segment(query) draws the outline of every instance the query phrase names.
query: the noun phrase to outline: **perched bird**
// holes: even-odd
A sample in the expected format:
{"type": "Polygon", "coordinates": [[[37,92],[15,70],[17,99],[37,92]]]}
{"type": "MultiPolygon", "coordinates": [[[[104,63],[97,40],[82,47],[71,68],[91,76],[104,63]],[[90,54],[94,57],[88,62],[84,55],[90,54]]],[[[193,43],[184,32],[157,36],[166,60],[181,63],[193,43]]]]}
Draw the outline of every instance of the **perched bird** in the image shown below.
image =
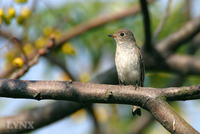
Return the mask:
{"type": "MultiPolygon", "coordinates": [[[[139,86],[143,87],[144,83],[145,72],[144,67],[143,57],[141,53],[140,49],[137,44],[133,34],[130,30],[126,28],[122,28],[114,33],[114,34],[107,36],[114,38],[115,41],[117,46],[116,47],[115,59],[115,63],[117,71],[119,83],[125,85],[134,85],[136,90],[138,86],[139,86]]],[[[136,114],[140,116],[141,114],[141,110],[139,106],[133,106],[132,109],[132,114],[134,115],[136,114]]]]}

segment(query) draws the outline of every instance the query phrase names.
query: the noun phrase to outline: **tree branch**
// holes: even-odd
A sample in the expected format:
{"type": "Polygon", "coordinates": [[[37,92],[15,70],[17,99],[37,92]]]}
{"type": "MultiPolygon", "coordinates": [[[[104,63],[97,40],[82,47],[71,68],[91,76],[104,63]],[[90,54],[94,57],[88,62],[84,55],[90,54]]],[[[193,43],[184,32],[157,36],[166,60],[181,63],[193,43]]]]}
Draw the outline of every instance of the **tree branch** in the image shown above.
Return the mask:
{"type": "Polygon", "coordinates": [[[134,86],[129,86],[107,85],[103,84],[83,83],[78,82],[58,81],[29,81],[13,79],[4,79],[0,81],[0,97],[21,98],[35,99],[38,100],[45,99],[66,100],[79,102],[92,103],[111,103],[137,105],[141,106],[143,102],[144,102],[152,98],[159,97],[159,96],[166,97],[167,100],[175,101],[186,100],[200,99],[200,86],[182,87],[160,88],[142,87],[138,90],[133,90],[134,86]],[[142,99],[141,97],[147,97],[142,99]]]}
{"type": "Polygon", "coordinates": [[[6,39],[10,39],[8,38],[14,37],[12,33],[4,30],[0,30],[0,37],[2,37],[6,39]]]}
{"type": "Polygon", "coordinates": [[[41,107],[36,108],[25,112],[23,112],[15,116],[3,117],[0,118],[0,133],[21,133],[28,132],[34,129],[34,130],[40,128],[44,126],[52,123],[65,117],[70,115],[75,112],[84,107],[86,107],[89,105],[82,105],[78,103],[74,102],[60,101],[59,102],[55,102],[51,104],[41,107]],[[8,122],[16,123],[19,122],[23,123],[26,122],[33,122],[33,129],[8,129],[8,122]]]}
{"type": "MultiPolygon", "coordinates": [[[[49,106],[41,107],[37,108],[34,110],[27,111],[14,116],[5,117],[1,117],[0,119],[0,123],[1,121],[3,125],[6,121],[12,120],[13,122],[18,121],[24,122],[29,121],[34,121],[35,123],[33,124],[37,124],[37,128],[35,126],[34,130],[40,128],[56,121],[67,116],[69,114],[63,115],[62,112],[66,113],[64,112],[69,113],[65,110],[70,110],[71,108],[72,107],[68,108],[68,103],[73,106],[73,102],[61,102],[60,101],[47,105],[49,106]],[[44,116],[48,116],[48,121],[44,121],[47,123],[39,124],[37,123],[45,120],[47,119],[43,119],[43,115],[46,114],[45,111],[47,111],[47,110],[44,109],[48,109],[49,114],[50,113],[51,113],[50,116],[46,115],[44,116]],[[35,114],[39,115],[37,116],[38,120],[36,121],[33,115],[37,115],[35,114]],[[61,115],[63,116],[59,118],[56,118],[58,113],[61,115]],[[45,113],[41,113],[43,110],[44,112],[45,113]],[[23,117],[21,116],[24,115],[23,117]],[[19,116],[21,117],[18,117],[19,116]]],[[[118,84],[117,76],[115,68],[113,68],[111,69],[100,75],[99,75],[92,80],[93,82],[100,83],[114,84],[118,84]]],[[[146,113],[145,115],[135,120],[133,125],[132,123],[131,126],[135,126],[131,131],[131,133],[136,133],[141,132],[146,125],[148,125],[148,123],[153,121],[152,116],[146,113]],[[138,124],[138,122],[141,122],[141,121],[143,122],[138,124]],[[142,117],[144,116],[144,118],[142,117]],[[136,121],[136,125],[135,123],[136,121]]],[[[0,127],[0,133],[7,132],[9,130],[5,131],[5,126],[1,126],[3,127],[0,127]]],[[[32,131],[27,129],[25,130],[17,130],[14,132],[21,132],[19,133],[25,132],[32,131]]],[[[74,112],[76,112],[75,110],[74,112]]],[[[76,106],[76,103],[75,104],[76,106]]]]}
{"type": "Polygon", "coordinates": [[[191,43],[188,47],[188,53],[192,55],[194,55],[200,46],[199,47],[200,41],[200,33],[198,33],[193,39],[191,42],[191,43]]]}
{"type": "Polygon", "coordinates": [[[168,130],[173,133],[184,133],[189,131],[195,133],[199,133],[188,124],[176,113],[173,110],[163,99],[164,97],[168,100],[174,101],[179,100],[183,100],[200,99],[200,85],[196,86],[186,87],[161,88],[159,89],[147,87],[141,87],[137,90],[133,90],[134,86],[122,86],[114,85],[96,84],[88,83],[72,82],[72,83],[65,81],[34,81],[12,80],[0,80],[0,96],[4,97],[21,98],[26,98],[39,100],[43,99],[47,99],[66,100],[75,101],[85,103],[113,103],[124,104],[137,105],[142,107],[147,110],[168,130]],[[161,111],[157,109],[162,109],[161,111]]]}
{"type": "Polygon", "coordinates": [[[145,40],[144,45],[145,43],[144,48],[145,52],[149,51],[153,49],[151,37],[151,27],[149,13],[146,0],[140,0],[141,9],[142,9],[143,18],[144,30],[145,36],[145,40]]]}
{"type": "Polygon", "coordinates": [[[26,64],[20,69],[16,71],[14,71],[14,68],[12,68],[6,72],[5,72],[0,75],[0,79],[3,78],[4,78],[11,73],[11,76],[10,74],[9,79],[17,79],[24,75],[30,68],[31,67],[37,63],[38,63],[40,56],[46,54],[50,52],[55,45],[55,39],[54,37],[50,37],[50,40],[45,47],[39,50],[39,52],[35,52],[34,56],[29,60],[27,58],[26,64]]]}
{"type": "Polygon", "coordinates": [[[50,54],[49,54],[45,56],[47,57],[46,58],[51,62],[55,64],[61,68],[65,73],[69,75],[70,79],[74,81],[74,80],[78,80],[76,79],[75,78],[68,69],[64,63],[66,62],[63,63],[63,62],[58,59],[54,57],[50,54]]]}
{"type": "Polygon", "coordinates": [[[177,31],[170,35],[160,42],[158,43],[156,47],[158,51],[165,55],[166,56],[170,54],[170,52],[172,52],[174,51],[181,45],[185,42],[186,42],[193,38],[196,34],[200,32],[200,16],[196,18],[197,19],[192,20],[187,23],[181,28],[177,31]]]}
{"type": "Polygon", "coordinates": [[[173,0],[168,0],[168,2],[166,10],[163,16],[162,17],[160,22],[153,36],[153,39],[152,39],[155,44],[156,40],[156,39],[159,34],[163,28],[164,25],[169,14],[170,10],[171,2],[173,0]]]}
{"type": "Polygon", "coordinates": [[[92,118],[94,125],[94,133],[97,134],[102,134],[102,132],[100,128],[100,125],[96,117],[93,105],[91,107],[91,104],[89,108],[88,106],[86,109],[88,111],[92,118]]]}
{"type": "MultiPolygon", "coordinates": [[[[141,117],[137,118],[135,118],[137,119],[132,122],[130,126],[134,126],[130,132],[130,134],[137,134],[144,133],[147,128],[148,130],[148,126],[151,125],[152,125],[152,124],[155,120],[149,113],[145,112],[143,112],[141,117]]],[[[171,80],[172,82],[169,83],[171,84],[167,84],[166,87],[178,87],[182,86],[185,79],[185,76],[181,75],[176,75],[178,76],[171,80]]]]}
{"type": "Polygon", "coordinates": [[[19,78],[25,74],[29,69],[29,68],[37,63],[38,63],[38,62],[40,55],[41,54],[37,53],[36,54],[33,58],[33,59],[28,62],[27,65],[26,65],[20,69],[14,72],[9,78],[11,79],[15,79],[19,78]]]}
{"type": "Polygon", "coordinates": [[[144,133],[144,132],[149,125],[155,121],[152,115],[147,112],[143,112],[141,117],[137,117],[134,121],[133,119],[133,123],[130,124],[131,129],[128,134],[140,134],[144,133]]]}
{"type": "Polygon", "coordinates": [[[168,64],[162,64],[161,61],[159,65],[159,61],[152,58],[152,57],[144,55],[145,63],[145,69],[150,70],[157,70],[168,71],[177,73],[181,74],[194,75],[199,75],[200,73],[200,58],[188,55],[173,54],[166,58],[166,63],[168,64]]]}
{"type": "MultiPolygon", "coordinates": [[[[56,45],[57,43],[57,47],[58,46],[62,44],[70,39],[87,31],[96,27],[98,27],[110,22],[126,17],[127,17],[140,12],[140,10],[141,10],[139,5],[133,7],[132,7],[131,7],[121,11],[113,13],[113,14],[99,16],[88,21],[80,24],[66,31],[61,38],[58,39],[56,45]]],[[[150,3],[154,0],[148,0],[148,3],[150,3]]]]}
{"type": "Polygon", "coordinates": [[[197,134],[195,133],[199,134],[199,132],[198,132],[191,127],[188,123],[175,112],[167,102],[162,99],[158,98],[157,98],[153,100],[148,102],[147,103],[146,105],[149,112],[153,115],[155,119],[159,122],[169,131],[174,134],[187,134],[192,133],[197,134]],[[183,125],[185,126],[182,126],[183,125]]]}
{"type": "Polygon", "coordinates": [[[186,9],[185,13],[186,15],[186,19],[189,20],[191,19],[191,1],[189,0],[185,0],[185,5],[186,9]]]}
{"type": "Polygon", "coordinates": [[[170,70],[173,70],[173,72],[184,74],[190,74],[199,75],[200,73],[200,58],[188,55],[184,55],[174,54],[170,56],[169,56],[167,60],[167,62],[170,66],[170,70]]]}

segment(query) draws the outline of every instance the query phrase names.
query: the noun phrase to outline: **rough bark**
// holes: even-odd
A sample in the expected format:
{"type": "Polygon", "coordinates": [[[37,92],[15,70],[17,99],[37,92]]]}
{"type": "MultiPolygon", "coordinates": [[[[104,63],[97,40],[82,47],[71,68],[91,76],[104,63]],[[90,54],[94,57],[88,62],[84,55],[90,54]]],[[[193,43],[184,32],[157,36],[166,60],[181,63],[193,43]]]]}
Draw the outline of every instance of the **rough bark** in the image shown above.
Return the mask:
{"type": "Polygon", "coordinates": [[[155,119],[163,125],[166,129],[172,133],[180,134],[187,133],[199,133],[193,128],[178,115],[169,105],[165,100],[175,101],[180,100],[185,100],[200,99],[200,85],[196,86],[186,87],[181,87],[161,88],[159,89],[147,87],[141,87],[137,90],[134,90],[135,87],[131,86],[127,86],[109,85],[102,84],[82,83],[78,82],[58,81],[34,81],[12,80],[0,80],[0,96],[4,97],[19,98],[26,98],[39,100],[44,99],[48,99],[63,100],[74,101],[84,103],[113,103],[122,104],[137,105],[149,111],[153,115],[155,119]]]}

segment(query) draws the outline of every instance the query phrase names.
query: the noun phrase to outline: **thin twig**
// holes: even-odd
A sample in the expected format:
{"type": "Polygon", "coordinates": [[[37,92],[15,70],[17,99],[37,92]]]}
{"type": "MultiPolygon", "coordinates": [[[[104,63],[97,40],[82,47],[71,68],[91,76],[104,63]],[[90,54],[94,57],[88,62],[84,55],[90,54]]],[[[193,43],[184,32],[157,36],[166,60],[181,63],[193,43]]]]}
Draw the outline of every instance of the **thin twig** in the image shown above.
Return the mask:
{"type": "Polygon", "coordinates": [[[185,10],[186,14],[186,19],[189,20],[191,19],[191,2],[193,1],[189,0],[186,0],[185,2],[186,8],[186,12],[185,10]]]}
{"type": "Polygon", "coordinates": [[[61,68],[65,73],[69,75],[70,79],[74,81],[75,80],[77,79],[71,74],[71,73],[68,69],[65,64],[62,64],[66,62],[62,62],[51,55],[49,54],[48,53],[45,57],[51,62],[55,64],[61,68]]]}
{"type": "Polygon", "coordinates": [[[141,117],[137,117],[136,119],[132,121],[130,125],[130,129],[128,133],[129,134],[140,134],[144,133],[144,132],[148,127],[148,126],[152,124],[155,120],[152,115],[147,112],[143,112],[141,117]]]}
{"type": "Polygon", "coordinates": [[[23,55],[25,62],[26,66],[28,62],[28,58],[25,52],[22,47],[23,45],[23,43],[21,41],[14,37],[10,38],[9,40],[16,42],[17,47],[19,48],[23,55]]]}
{"type": "Polygon", "coordinates": [[[12,33],[4,30],[0,30],[0,36],[4,38],[8,39],[12,37],[14,37],[12,33]]]}
{"type": "Polygon", "coordinates": [[[157,37],[162,30],[164,25],[165,25],[167,17],[168,17],[170,11],[171,3],[172,0],[168,0],[168,2],[166,10],[163,16],[162,17],[158,27],[157,28],[154,34],[152,39],[154,43],[155,42],[156,42],[157,37]]]}
{"type": "Polygon", "coordinates": [[[97,119],[94,109],[94,105],[91,105],[86,108],[86,109],[91,116],[94,124],[94,133],[97,134],[102,134],[100,127],[100,125],[97,119]]]}

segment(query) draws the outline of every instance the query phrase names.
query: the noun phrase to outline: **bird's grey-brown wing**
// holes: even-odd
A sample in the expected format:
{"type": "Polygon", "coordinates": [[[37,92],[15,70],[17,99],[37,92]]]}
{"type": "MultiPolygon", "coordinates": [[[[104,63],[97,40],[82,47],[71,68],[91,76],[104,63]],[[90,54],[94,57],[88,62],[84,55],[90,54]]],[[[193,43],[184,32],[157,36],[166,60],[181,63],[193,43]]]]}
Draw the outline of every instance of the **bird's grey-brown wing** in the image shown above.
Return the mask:
{"type": "Polygon", "coordinates": [[[145,73],[145,69],[143,57],[140,49],[136,44],[136,48],[140,51],[138,51],[140,56],[140,68],[141,66],[140,79],[139,86],[143,87],[144,85],[145,73]]]}
{"type": "MultiPolygon", "coordinates": [[[[141,80],[140,78],[141,82],[141,87],[145,86],[144,85],[145,73],[145,69],[144,65],[143,56],[141,54],[141,60],[140,64],[141,68],[141,80]]],[[[140,53],[141,53],[141,52],[140,51],[140,53]]]]}

